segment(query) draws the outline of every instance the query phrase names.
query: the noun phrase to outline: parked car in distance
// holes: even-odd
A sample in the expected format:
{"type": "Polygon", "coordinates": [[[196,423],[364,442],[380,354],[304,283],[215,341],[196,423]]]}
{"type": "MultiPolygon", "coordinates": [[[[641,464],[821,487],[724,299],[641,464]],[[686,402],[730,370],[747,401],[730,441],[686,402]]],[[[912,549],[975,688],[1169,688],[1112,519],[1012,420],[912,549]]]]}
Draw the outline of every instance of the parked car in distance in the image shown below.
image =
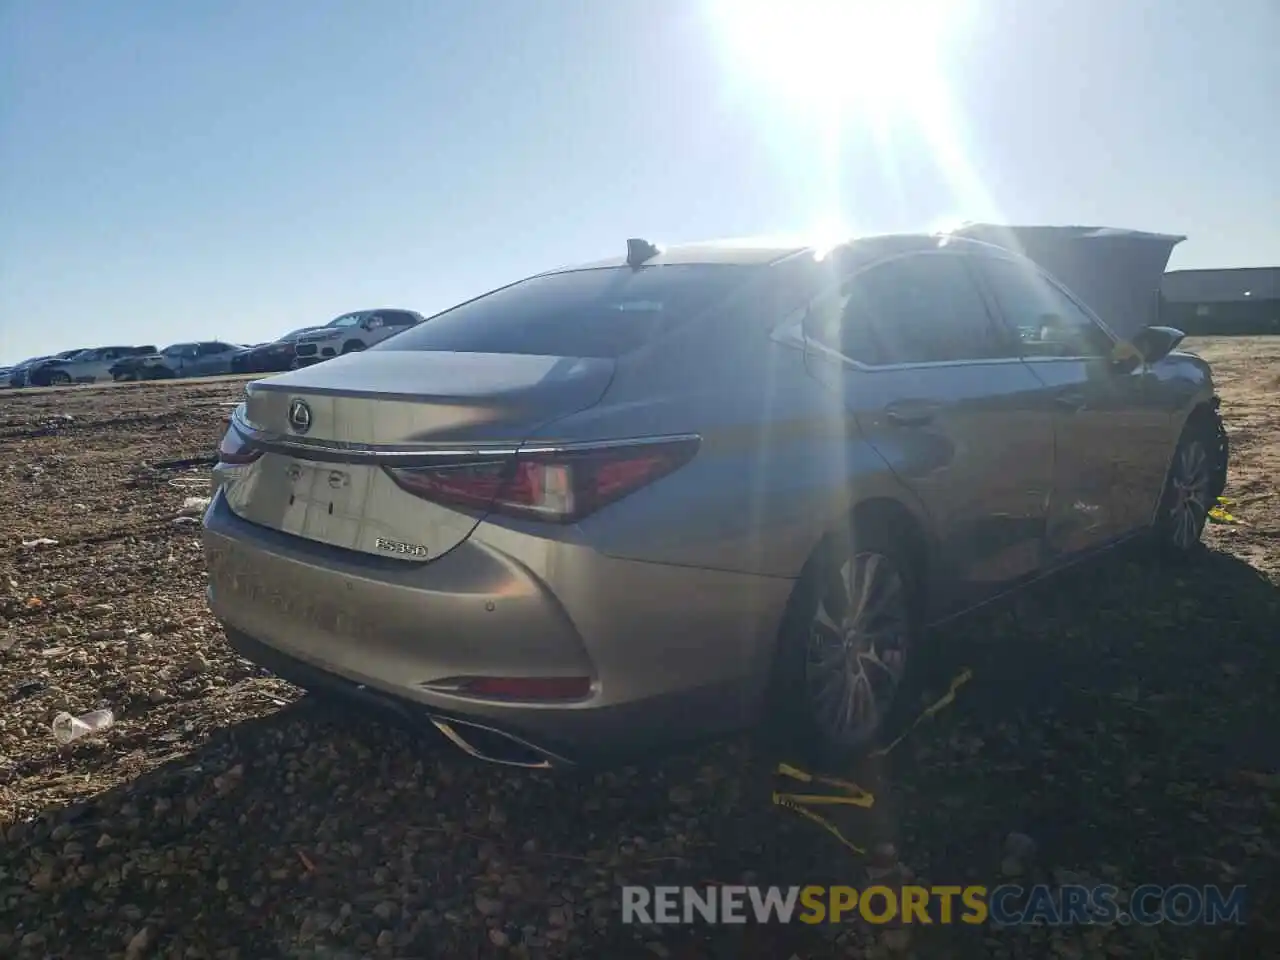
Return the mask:
{"type": "Polygon", "coordinates": [[[425,318],[417,312],[393,308],[358,311],[342,315],[322,327],[301,334],[295,342],[293,367],[305,367],[340,355],[361,351],[422,322],[425,318]]]}
{"type": "Polygon", "coordinates": [[[825,250],[740,243],[670,247],[631,240],[626,256],[531,277],[470,300],[368,351],[250,383],[221,443],[204,530],[211,607],[235,650],[303,686],[333,689],[431,723],[473,757],[527,767],[622,757],[634,748],[740,728],[764,717],[793,738],[797,752],[844,758],[871,745],[913,664],[925,656],[924,628],[1123,541],[1142,537],[1177,559],[1193,552],[1227,474],[1227,444],[1208,363],[1178,348],[1182,332],[1158,324],[1156,290],[1176,237],[1127,231],[1117,243],[1061,237],[1080,287],[1070,291],[1041,264],[994,244],[952,236],[873,236],[825,250]]]}
{"type": "Polygon", "coordinates": [[[95,382],[112,379],[110,370],[120,359],[153,353],[156,349],[154,345],[140,346],[111,346],[83,349],[68,357],[49,358],[32,365],[28,371],[29,383],[38,386],[53,386],[95,382]]]}
{"type": "Polygon", "coordinates": [[[9,383],[11,387],[19,388],[31,385],[29,375],[32,367],[48,360],[65,359],[72,358],[85,348],[75,348],[52,355],[46,355],[29,358],[10,368],[9,383]]]}
{"type": "Polygon", "coordinates": [[[144,380],[223,375],[231,373],[231,357],[244,349],[243,345],[214,341],[203,341],[173,344],[156,353],[141,357],[116,372],[118,376],[144,380]]]}
{"type": "Polygon", "coordinates": [[[320,328],[312,326],[291,331],[274,341],[247,348],[233,357],[231,367],[233,373],[279,372],[290,369],[295,358],[294,347],[298,338],[304,334],[320,328]]]}

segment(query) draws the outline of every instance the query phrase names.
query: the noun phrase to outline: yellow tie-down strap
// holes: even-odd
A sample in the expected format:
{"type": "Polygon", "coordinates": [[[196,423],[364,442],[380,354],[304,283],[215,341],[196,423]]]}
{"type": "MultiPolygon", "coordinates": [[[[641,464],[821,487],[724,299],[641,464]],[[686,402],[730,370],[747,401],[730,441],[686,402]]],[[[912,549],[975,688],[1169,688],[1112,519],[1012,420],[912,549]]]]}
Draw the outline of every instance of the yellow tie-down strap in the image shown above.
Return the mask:
{"type": "MultiPolygon", "coordinates": [[[[821,827],[837,839],[843,846],[860,855],[865,855],[867,850],[850,841],[830,820],[810,807],[851,806],[868,809],[874,806],[875,795],[853,782],[837,778],[808,773],[790,764],[780,763],[776,770],[777,776],[815,787],[827,787],[839,792],[829,793],[798,793],[774,791],[771,796],[773,804],[796,813],[821,827]]],[[[957,691],[972,678],[972,671],[968,667],[953,679],[946,693],[928,707],[896,738],[888,745],[873,752],[870,756],[877,757],[887,755],[923,722],[954,702],[957,691]]]]}
{"type": "Polygon", "coordinates": [[[1235,502],[1225,497],[1218,497],[1216,503],[1208,512],[1208,518],[1211,522],[1220,523],[1244,525],[1243,521],[1241,521],[1229,512],[1226,507],[1231,505],[1235,502]]]}

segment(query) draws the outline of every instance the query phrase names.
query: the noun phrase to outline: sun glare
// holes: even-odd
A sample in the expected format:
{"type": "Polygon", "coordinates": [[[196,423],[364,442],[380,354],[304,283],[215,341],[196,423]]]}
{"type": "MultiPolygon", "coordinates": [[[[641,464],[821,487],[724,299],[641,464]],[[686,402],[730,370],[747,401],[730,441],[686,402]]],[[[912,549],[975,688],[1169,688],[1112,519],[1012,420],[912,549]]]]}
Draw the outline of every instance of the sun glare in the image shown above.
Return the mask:
{"type": "Polygon", "coordinates": [[[764,85],[795,106],[807,103],[826,111],[837,105],[876,111],[920,100],[937,83],[936,63],[962,9],[960,0],[711,0],[709,6],[713,27],[731,69],[764,85]]]}
{"type": "Polygon", "coordinates": [[[954,192],[954,207],[976,218],[994,213],[994,203],[969,158],[962,121],[952,97],[946,61],[968,26],[978,0],[703,0],[710,34],[725,71],[745,107],[771,128],[782,118],[802,121],[773,140],[800,192],[796,202],[821,219],[835,213],[857,219],[860,213],[844,195],[849,150],[873,151],[882,174],[881,188],[900,204],[907,195],[900,149],[926,149],[954,192]],[[805,132],[806,149],[795,149],[797,129],[805,132]],[[908,128],[913,136],[900,138],[897,131],[908,128]]]}

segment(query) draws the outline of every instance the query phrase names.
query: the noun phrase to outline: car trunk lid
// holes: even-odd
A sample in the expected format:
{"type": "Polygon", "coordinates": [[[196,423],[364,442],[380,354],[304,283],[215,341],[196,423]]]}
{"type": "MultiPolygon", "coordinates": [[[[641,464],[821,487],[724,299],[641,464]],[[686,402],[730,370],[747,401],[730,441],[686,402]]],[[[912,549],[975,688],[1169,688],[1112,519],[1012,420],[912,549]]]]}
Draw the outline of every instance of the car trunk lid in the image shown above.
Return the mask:
{"type": "Polygon", "coordinates": [[[245,520],[337,547],[419,562],[437,558],[464,540],[484,516],[485,509],[463,510],[426,501],[401,489],[384,468],[408,465],[473,465],[490,462],[499,470],[513,459],[521,441],[549,419],[577,412],[598,402],[613,376],[614,361],[607,359],[445,352],[369,351],[249,384],[242,417],[255,445],[266,452],[254,462],[236,469],[224,488],[230,508],[245,520]]]}

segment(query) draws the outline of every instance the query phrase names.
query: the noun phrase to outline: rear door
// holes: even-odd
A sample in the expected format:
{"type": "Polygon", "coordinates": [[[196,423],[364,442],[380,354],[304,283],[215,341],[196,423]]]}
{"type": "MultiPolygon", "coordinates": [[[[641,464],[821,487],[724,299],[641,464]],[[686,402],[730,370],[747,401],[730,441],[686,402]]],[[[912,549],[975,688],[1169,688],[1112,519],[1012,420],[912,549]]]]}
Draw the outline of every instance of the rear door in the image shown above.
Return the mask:
{"type": "Polygon", "coordinates": [[[1150,522],[1163,481],[1170,424],[1170,413],[1160,407],[1156,377],[1145,363],[1127,372],[1111,362],[1117,341],[1072,295],[1027,260],[1001,257],[982,257],[981,273],[1006,325],[1014,332],[1022,357],[1046,385],[1053,408],[1057,456],[1049,525],[1049,545],[1054,554],[1064,556],[1108,542],[1150,522]]]}
{"type": "Polygon", "coordinates": [[[1052,419],[1034,402],[1041,385],[993,319],[962,253],[943,250],[901,256],[872,266],[853,277],[825,308],[829,317],[839,317],[838,327],[823,335],[833,350],[813,354],[824,379],[840,387],[848,410],[863,434],[922,502],[934,523],[939,549],[940,601],[971,602],[1039,569],[1053,462],[1052,419]]]}

